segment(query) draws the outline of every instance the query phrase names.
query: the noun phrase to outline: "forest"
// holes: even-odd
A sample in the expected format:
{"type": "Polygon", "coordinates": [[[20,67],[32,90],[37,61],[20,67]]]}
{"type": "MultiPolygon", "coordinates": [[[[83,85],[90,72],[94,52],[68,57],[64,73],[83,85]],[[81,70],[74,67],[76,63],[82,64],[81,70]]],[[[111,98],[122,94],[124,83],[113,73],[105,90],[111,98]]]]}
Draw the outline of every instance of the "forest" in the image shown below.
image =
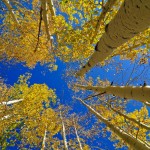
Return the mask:
{"type": "Polygon", "coordinates": [[[150,150],[150,0],[1,0],[0,3],[0,149],[3,150],[116,150],[150,150]]]}

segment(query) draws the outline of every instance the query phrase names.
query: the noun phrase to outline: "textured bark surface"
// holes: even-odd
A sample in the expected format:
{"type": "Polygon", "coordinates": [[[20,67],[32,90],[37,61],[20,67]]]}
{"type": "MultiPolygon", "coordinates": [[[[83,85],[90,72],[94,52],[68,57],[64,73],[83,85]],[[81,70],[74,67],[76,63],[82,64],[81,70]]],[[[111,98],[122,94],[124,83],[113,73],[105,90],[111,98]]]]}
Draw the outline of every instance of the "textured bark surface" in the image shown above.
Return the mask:
{"type": "Polygon", "coordinates": [[[99,119],[107,125],[110,129],[112,131],[118,136],[126,142],[129,146],[130,147],[135,150],[150,150],[150,147],[146,145],[146,144],[130,135],[125,132],[117,127],[116,127],[110,123],[107,119],[102,116],[91,107],[84,102],[83,100],[79,99],[78,99],[82,104],[88,108],[91,113],[92,113],[99,119]]]}
{"type": "Polygon", "coordinates": [[[139,33],[143,31],[149,27],[150,23],[150,0],[125,0],[123,4],[119,10],[117,14],[114,18],[110,23],[106,25],[105,29],[105,33],[103,34],[96,47],[96,49],[95,51],[89,60],[86,64],[86,65],[82,67],[82,69],[77,72],[76,76],[82,76],[87,72],[99,62],[101,62],[107,58],[113,51],[115,49],[123,44],[139,33]]]}
{"type": "Polygon", "coordinates": [[[105,87],[93,86],[89,86],[75,85],[75,86],[83,89],[84,90],[90,90],[101,93],[112,94],[116,96],[118,96],[122,98],[132,99],[137,100],[147,105],[150,105],[150,86],[143,86],[145,87],[141,86],[140,87],[130,86],[111,86],[105,87]]]}

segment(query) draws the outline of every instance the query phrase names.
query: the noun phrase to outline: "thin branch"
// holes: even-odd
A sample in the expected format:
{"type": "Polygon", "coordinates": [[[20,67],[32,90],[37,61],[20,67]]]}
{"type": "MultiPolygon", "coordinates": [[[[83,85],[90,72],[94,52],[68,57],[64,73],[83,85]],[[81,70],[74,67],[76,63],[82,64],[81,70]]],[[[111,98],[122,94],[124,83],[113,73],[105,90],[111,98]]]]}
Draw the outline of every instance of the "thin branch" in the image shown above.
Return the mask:
{"type": "Polygon", "coordinates": [[[85,100],[91,99],[91,98],[99,96],[105,94],[107,92],[102,92],[104,93],[100,93],[93,95],[91,95],[84,99],[85,100]]]}
{"type": "Polygon", "coordinates": [[[40,18],[39,25],[38,36],[37,41],[38,39],[35,50],[33,51],[36,52],[39,44],[40,34],[41,29],[42,17],[42,6],[40,9],[40,18]]]}

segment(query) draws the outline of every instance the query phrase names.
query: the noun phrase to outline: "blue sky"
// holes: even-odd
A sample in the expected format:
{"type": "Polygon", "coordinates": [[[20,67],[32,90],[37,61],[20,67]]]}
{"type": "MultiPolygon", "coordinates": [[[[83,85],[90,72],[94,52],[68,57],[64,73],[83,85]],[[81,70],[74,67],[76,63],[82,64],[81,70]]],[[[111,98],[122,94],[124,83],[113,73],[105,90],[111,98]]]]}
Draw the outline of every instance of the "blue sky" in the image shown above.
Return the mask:
{"type": "MultiPolygon", "coordinates": [[[[22,65],[22,63],[10,64],[5,63],[7,64],[0,63],[0,76],[5,79],[5,83],[12,85],[16,82],[17,82],[19,76],[28,72],[32,74],[32,76],[30,80],[30,85],[34,84],[35,83],[41,84],[45,83],[50,87],[48,88],[56,89],[57,98],[59,99],[61,104],[68,105],[72,107],[73,108],[72,112],[80,113],[85,114],[87,113],[87,109],[83,106],[79,102],[72,99],[73,93],[73,91],[67,87],[67,84],[63,77],[65,74],[66,68],[66,64],[59,60],[58,59],[56,63],[58,66],[58,70],[56,71],[50,72],[46,66],[47,65],[41,66],[38,63],[34,69],[32,69],[32,70],[22,65]]],[[[108,65],[104,67],[97,67],[92,69],[87,75],[87,77],[91,75],[94,79],[95,78],[99,76],[102,80],[105,80],[114,81],[114,85],[115,84],[123,85],[121,78],[122,73],[126,76],[122,77],[125,79],[123,81],[128,80],[128,76],[131,74],[134,64],[129,61],[121,61],[117,58],[115,59],[115,63],[113,66],[113,63],[108,65]],[[116,68],[113,68],[115,64],[119,64],[117,63],[122,63],[122,67],[124,71],[120,71],[120,73],[116,74],[116,68]]],[[[87,141],[91,146],[94,145],[96,146],[99,143],[106,143],[101,145],[104,148],[108,147],[108,148],[113,150],[113,143],[108,140],[108,136],[107,138],[97,137],[95,141],[90,142],[90,140],[87,141]]],[[[134,109],[132,105],[133,103],[134,102],[130,102],[128,105],[128,111],[132,111],[136,108],[140,108],[141,104],[137,105],[136,104],[134,109]]],[[[137,83],[141,82],[140,81],[139,79],[137,83]]],[[[92,122],[94,123],[95,118],[92,122]]],[[[140,71],[140,70],[141,69],[137,70],[140,71]]],[[[9,148],[12,149],[14,148],[9,148]]]]}
{"type": "MultiPolygon", "coordinates": [[[[19,76],[24,74],[28,72],[32,74],[32,76],[30,80],[30,85],[35,84],[33,83],[43,84],[43,83],[47,84],[49,88],[56,89],[57,98],[59,99],[61,104],[71,106],[73,109],[72,113],[73,112],[86,114],[87,113],[87,109],[83,106],[79,102],[72,99],[73,94],[72,90],[68,88],[67,83],[64,77],[66,69],[66,64],[61,61],[57,59],[56,63],[58,66],[58,70],[56,71],[50,72],[46,65],[40,66],[39,62],[35,68],[31,70],[23,65],[23,63],[10,64],[8,63],[0,63],[0,77],[1,77],[6,80],[4,82],[9,85],[13,85],[17,81],[19,76]]],[[[86,76],[91,76],[94,78],[99,77],[103,80],[109,80],[110,82],[114,81],[114,85],[125,85],[129,79],[130,78],[131,78],[131,82],[129,82],[129,85],[142,85],[145,80],[147,84],[150,84],[150,69],[149,65],[147,65],[139,66],[138,63],[139,59],[135,60],[138,62],[132,63],[132,62],[128,60],[124,61],[120,61],[119,57],[115,57],[115,61],[112,63],[103,67],[96,67],[92,69],[91,70],[86,76]],[[118,67],[121,63],[123,71],[122,69],[118,74],[116,71],[117,65],[118,67]],[[132,69],[135,68],[134,70],[132,69]]],[[[106,138],[98,137],[97,137],[95,141],[91,143],[89,139],[87,142],[90,145],[98,145],[98,143],[100,143],[102,148],[107,149],[108,146],[108,150],[112,150],[116,148],[113,147],[113,143],[108,140],[108,135],[106,138]]],[[[131,101],[128,105],[127,111],[133,111],[133,110],[141,107],[142,105],[139,103],[133,107],[133,103],[135,103],[135,101],[131,101]]],[[[12,148],[7,148],[10,150],[16,149],[16,147],[12,148]]],[[[91,123],[95,121],[94,117],[91,122],[91,123]]],[[[57,11],[57,15],[59,12],[61,15],[61,12],[57,11]]]]}

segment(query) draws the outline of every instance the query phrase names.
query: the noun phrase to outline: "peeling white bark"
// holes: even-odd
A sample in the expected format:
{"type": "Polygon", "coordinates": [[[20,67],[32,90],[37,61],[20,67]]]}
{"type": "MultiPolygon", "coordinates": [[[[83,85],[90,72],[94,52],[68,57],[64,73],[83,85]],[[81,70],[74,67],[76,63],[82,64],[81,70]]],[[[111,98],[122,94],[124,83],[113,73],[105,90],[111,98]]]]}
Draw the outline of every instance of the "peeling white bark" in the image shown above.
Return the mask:
{"type": "Polygon", "coordinates": [[[128,120],[133,122],[137,124],[138,126],[143,128],[149,131],[150,131],[150,126],[146,126],[148,125],[142,123],[142,122],[135,120],[135,119],[128,116],[123,113],[122,113],[119,111],[118,111],[115,109],[111,107],[110,107],[113,111],[117,113],[121,116],[122,116],[126,119],[128,119],[128,120]]]}
{"type": "Polygon", "coordinates": [[[91,113],[92,113],[99,119],[107,125],[107,127],[109,127],[112,132],[113,132],[122,139],[134,150],[150,150],[150,147],[148,146],[144,143],[138,139],[137,139],[129,134],[128,134],[122,130],[117,127],[116,127],[113,125],[105,118],[100,114],[93,109],[92,107],[87,104],[81,99],[77,98],[82,104],[88,108],[91,113]]]}
{"type": "Polygon", "coordinates": [[[140,87],[132,86],[110,86],[106,87],[92,86],[75,85],[75,86],[83,89],[84,90],[90,90],[101,93],[112,94],[118,96],[122,98],[132,99],[137,100],[149,106],[150,104],[150,86],[143,86],[145,87],[139,86],[140,87]]]}
{"type": "Polygon", "coordinates": [[[82,67],[82,69],[77,72],[76,76],[82,76],[87,72],[99,62],[101,62],[107,58],[115,49],[123,44],[139,33],[143,31],[149,27],[150,23],[150,0],[125,0],[123,4],[119,10],[116,16],[110,22],[105,28],[105,32],[102,36],[97,45],[95,51],[89,60],[86,64],[86,65],[82,67]]]}
{"type": "Polygon", "coordinates": [[[6,6],[8,10],[16,24],[20,24],[19,23],[16,17],[15,16],[14,12],[11,5],[10,6],[9,0],[2,0],[6,6]]]}
{"type": "Polygon", "coordinates": [[[10,105],[16,103],[17,103],[23,100],[24,99],[17,99],[19,100],[14,100],[6,102],[1,102],[2,105],[10,105]]]}
{"type": "Polygon", "coordinates": [[[66,137],[65,126],[63,120],[63,118],[60,110],[60,116],[62,123],[62,128],[63,138],[64,146],[65,150],[68,150],[67,140],[66,137]]]}

